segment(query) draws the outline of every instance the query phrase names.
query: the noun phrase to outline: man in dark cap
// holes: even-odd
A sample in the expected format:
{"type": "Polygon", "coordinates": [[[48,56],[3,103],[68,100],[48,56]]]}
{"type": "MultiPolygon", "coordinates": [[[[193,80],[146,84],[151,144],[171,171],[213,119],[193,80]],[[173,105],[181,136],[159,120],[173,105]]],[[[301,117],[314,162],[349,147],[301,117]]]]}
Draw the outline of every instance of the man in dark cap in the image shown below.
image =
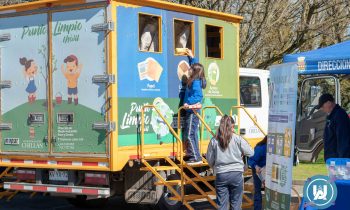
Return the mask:
{"type": "Polygon", "coordinates": [[[319,99],[318,108],[328,114],[327,118],[326,125],[324,133],[324,156],[325,162],[329,158],[350,158],[350,120],[348,115],[345,110],[335,103],[334,97],[330,94],[326,93],[326,94],[321,95],[319,99]]]}

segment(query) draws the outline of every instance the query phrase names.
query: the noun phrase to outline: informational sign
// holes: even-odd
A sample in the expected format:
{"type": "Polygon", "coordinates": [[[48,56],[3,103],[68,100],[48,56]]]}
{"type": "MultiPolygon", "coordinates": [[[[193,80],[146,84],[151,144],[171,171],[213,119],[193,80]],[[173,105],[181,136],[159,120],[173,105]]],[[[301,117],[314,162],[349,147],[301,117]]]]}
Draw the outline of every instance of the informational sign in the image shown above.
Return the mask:
{"type": "Polygon", "coordinates": [[[266,191],[266,210],[290,210],[292,179],[293,160],[295,135],[297,96],[298,67],[296,63],[294,64],[289,64],[275,65],[270,68],[270,73],[269,96],[270,94],[269,126],[268,133],[266,171],[266,191]]]}

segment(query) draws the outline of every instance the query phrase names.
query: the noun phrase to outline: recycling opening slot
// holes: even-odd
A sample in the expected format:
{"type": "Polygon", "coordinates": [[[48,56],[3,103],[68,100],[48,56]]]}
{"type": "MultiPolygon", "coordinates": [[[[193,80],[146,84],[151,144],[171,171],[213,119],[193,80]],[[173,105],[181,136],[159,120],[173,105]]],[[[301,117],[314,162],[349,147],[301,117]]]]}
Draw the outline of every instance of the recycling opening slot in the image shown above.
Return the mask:
{"type": "Polygon", "coordinates": [[[44,124],[45,122],[45,114],[43,113],[29,113],[28,118],[29,123],[32,124],[44,124]]]}
{"type": "Polygon", "coordinates": [[[57,116],[57,123],[60,124],[70,124],[74,123],[74,113],[58,113],[57,116]]]}

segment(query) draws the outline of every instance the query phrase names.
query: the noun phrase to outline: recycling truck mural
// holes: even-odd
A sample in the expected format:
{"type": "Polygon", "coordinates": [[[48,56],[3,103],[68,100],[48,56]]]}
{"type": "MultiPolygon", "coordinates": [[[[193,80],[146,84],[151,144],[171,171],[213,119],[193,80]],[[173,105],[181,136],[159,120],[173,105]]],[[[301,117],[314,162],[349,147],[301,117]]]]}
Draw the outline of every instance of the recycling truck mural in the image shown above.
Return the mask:
{"type": "MultiPolygon", "coordinates": [[[[177,116],[179,105],[179,93],[183,76],[188,74],[189,65],[188,59],[181,50],[187,48],[192,50],[195,56],[204,66],[208,83],[204,93],[203,107],[216,106],[228,114],[239,102],[238,70],[239,24],[241,17],[155,0],[136,1],[132,0],[103,1],[99,0],[74,1],[62,0],[43,0],[35,2],[0,7],[0,84],[1,88],[0,151],[0,167],[12,167],[11,171],[17,175],[26,174],[28,180],[18,179],[16,183],[5,182],[4,188],[30,191],[62,193],[91,198],[105,198],[116,195],[125,195],[128,202],[158,203],[160,196],[142,198],[138,193],[159,192],[160,188],[153,185],[156,179],[147,180],[152,184],[145,185],[145,176],[154,178],[151,173],[139,171],[141,111],[144,105],[155,105],[167,122],[172,123],[177,116]]],[[[169,127],[153,108],[145,108],[144,125],[145,153],[154,156],[171,156],[174,152],[174,138],[169,127]]],[[[215,129],[220,115],[215,111],[207,108],[204,118],[210,128],[215,129]]],[[[206,153],[206,147],[211,137],[205,130],[201,135],[202,153],[206,153]]]]}

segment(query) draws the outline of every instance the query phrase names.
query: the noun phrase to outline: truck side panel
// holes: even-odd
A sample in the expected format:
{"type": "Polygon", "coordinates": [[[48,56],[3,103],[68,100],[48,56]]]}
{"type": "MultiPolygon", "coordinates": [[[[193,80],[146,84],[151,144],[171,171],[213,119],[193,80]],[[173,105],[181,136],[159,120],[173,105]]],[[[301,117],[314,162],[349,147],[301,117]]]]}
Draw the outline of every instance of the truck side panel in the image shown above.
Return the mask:
{"type": "MultiPolygon", "coordinates": [[[[223,21],[166,11],[145,7],[128,7],[120,4],[117,8],[118,56],[118,103],[119,111],[118,126],[119,132],[118,143],[121,159],[121,165],[130,157],[138,154],[136,147],[140,141],[140,133],[141,107],[146,104],[154,104],[171,124],[173,120],[173,115],[177,114],[179,102],[178,98],[180,81],[178,73],[180,61],[187,61],[187,57],[174,55],[174,34],[173,25],[174,19],[193,21],[194,25],[195,54],[205,66],[205,73],[207,78],[213,74],[208,66],[219,66],[215,70],[219,71],[219,75],[212,84],[208,79],[208,86],[205,91],[204,106],[217,105],[225,113],[229,114],[231,106],[237,105],[238,63],[238,45],[233,38],[238,35],[238,25],[231,24],[223,21]],[[139,27],[138,23],[140,14],[147,14],[161,17],[161,35],[162,50],[158,52],[144,52],[139,50],[139,27]],[[221,26],[225,34],[223,42],[225,56],[221,59],[207,58],[205,54],[205,27],[206,23],[221,26]],[[150,61],[157,63],[152,70],[162,72],[158,81],[142,77],[140,73],[142,65],[150,61]]],[[[172,148],[173,137],[163,121],[159,118],[154,110],[145,109],[145,138],[146,150],[155,155],[168,155],[172,148]]],[[[206,110],[206,120],[212,128],[216,128],[215,123],[219,118],[215,110],[206,110]]],[[[210,140],[210,136],[204,135],[205,139],[210,140]]],[[[205,146],[203,152],[207,150],[205,146]]]]}

